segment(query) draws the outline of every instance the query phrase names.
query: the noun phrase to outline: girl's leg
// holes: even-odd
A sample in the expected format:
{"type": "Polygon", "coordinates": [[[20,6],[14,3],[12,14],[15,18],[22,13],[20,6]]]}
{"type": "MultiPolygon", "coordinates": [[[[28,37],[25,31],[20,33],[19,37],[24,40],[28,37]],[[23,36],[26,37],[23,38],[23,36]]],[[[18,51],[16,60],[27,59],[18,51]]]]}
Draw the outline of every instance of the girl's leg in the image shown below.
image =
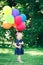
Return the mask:
{"type": "Polygon", "coordinates": [[[21,60],[21,55],[18,55],[18,61],[22,63],[24,62],[21,60]]]}
{"type": "Polygon", "coordinates": [[[18,61],[22,60],[21,59],[21,55],[18,55],[18,61]]]}

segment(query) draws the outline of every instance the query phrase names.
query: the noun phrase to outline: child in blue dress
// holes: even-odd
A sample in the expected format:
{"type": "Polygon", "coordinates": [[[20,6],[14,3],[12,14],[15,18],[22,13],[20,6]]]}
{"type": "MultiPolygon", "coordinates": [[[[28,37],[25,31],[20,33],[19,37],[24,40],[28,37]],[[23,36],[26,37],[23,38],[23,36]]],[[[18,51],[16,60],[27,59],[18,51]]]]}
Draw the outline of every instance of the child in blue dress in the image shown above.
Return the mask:
{"type": "Polygon", "coordinates": [[[19,31],[17,32],[16,33],[16,38],[17,38],[14,44],[15,48],[16,46],[15,50],[15,54],[18,55],[18,62],[23,62],[21,59],[21,55],[24,54],[23,45],[24,44],[22,38],[23,36],[21,32],[19,31]]]}

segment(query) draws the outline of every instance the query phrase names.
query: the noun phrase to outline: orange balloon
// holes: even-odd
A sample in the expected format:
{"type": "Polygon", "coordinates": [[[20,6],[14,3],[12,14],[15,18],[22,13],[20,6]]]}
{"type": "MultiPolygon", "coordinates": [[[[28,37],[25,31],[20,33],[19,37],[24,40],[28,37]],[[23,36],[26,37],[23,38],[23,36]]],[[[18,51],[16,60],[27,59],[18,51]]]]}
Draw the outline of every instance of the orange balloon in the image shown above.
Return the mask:
{"type": "Polygon", "coordinates": [[[10,29],[12,26],[12,24],[8,23],[4,23],[3,22],[2,27],[6,29],[10,29]]]}
{"type": "Polygon", "coordinates": [[[16,28],[16,24],[13,24],[13,27],[16,28]]]}

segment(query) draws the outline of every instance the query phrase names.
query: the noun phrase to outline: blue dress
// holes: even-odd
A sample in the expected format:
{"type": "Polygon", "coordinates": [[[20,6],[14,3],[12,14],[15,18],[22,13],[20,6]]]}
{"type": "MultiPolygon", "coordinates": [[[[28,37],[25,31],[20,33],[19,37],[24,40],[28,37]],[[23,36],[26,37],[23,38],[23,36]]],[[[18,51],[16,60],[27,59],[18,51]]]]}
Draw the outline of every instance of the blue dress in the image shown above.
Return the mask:
{"type": "MultiPolygon", "coordinates": [[[[24,54],[23,46],[22,44],[20,50],[19,48],[15,48],[15,53],[16,55],[20,55],[24,54]]],[[[18,44],[22,42],[22,38],[21,40],[16,40],[15,42],[18,47],[20,44],[18,44]]]]}

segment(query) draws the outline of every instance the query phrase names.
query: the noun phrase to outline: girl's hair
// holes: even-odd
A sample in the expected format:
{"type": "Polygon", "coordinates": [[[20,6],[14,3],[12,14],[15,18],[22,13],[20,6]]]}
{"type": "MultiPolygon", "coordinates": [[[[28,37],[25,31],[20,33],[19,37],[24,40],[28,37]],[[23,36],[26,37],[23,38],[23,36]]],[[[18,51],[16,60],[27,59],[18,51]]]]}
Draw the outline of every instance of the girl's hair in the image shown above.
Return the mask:
{"type": "Polygon", "coordinates": [[[15,34],[18,32],[22,33],[22,31],[15,31],[15,34]]]}

